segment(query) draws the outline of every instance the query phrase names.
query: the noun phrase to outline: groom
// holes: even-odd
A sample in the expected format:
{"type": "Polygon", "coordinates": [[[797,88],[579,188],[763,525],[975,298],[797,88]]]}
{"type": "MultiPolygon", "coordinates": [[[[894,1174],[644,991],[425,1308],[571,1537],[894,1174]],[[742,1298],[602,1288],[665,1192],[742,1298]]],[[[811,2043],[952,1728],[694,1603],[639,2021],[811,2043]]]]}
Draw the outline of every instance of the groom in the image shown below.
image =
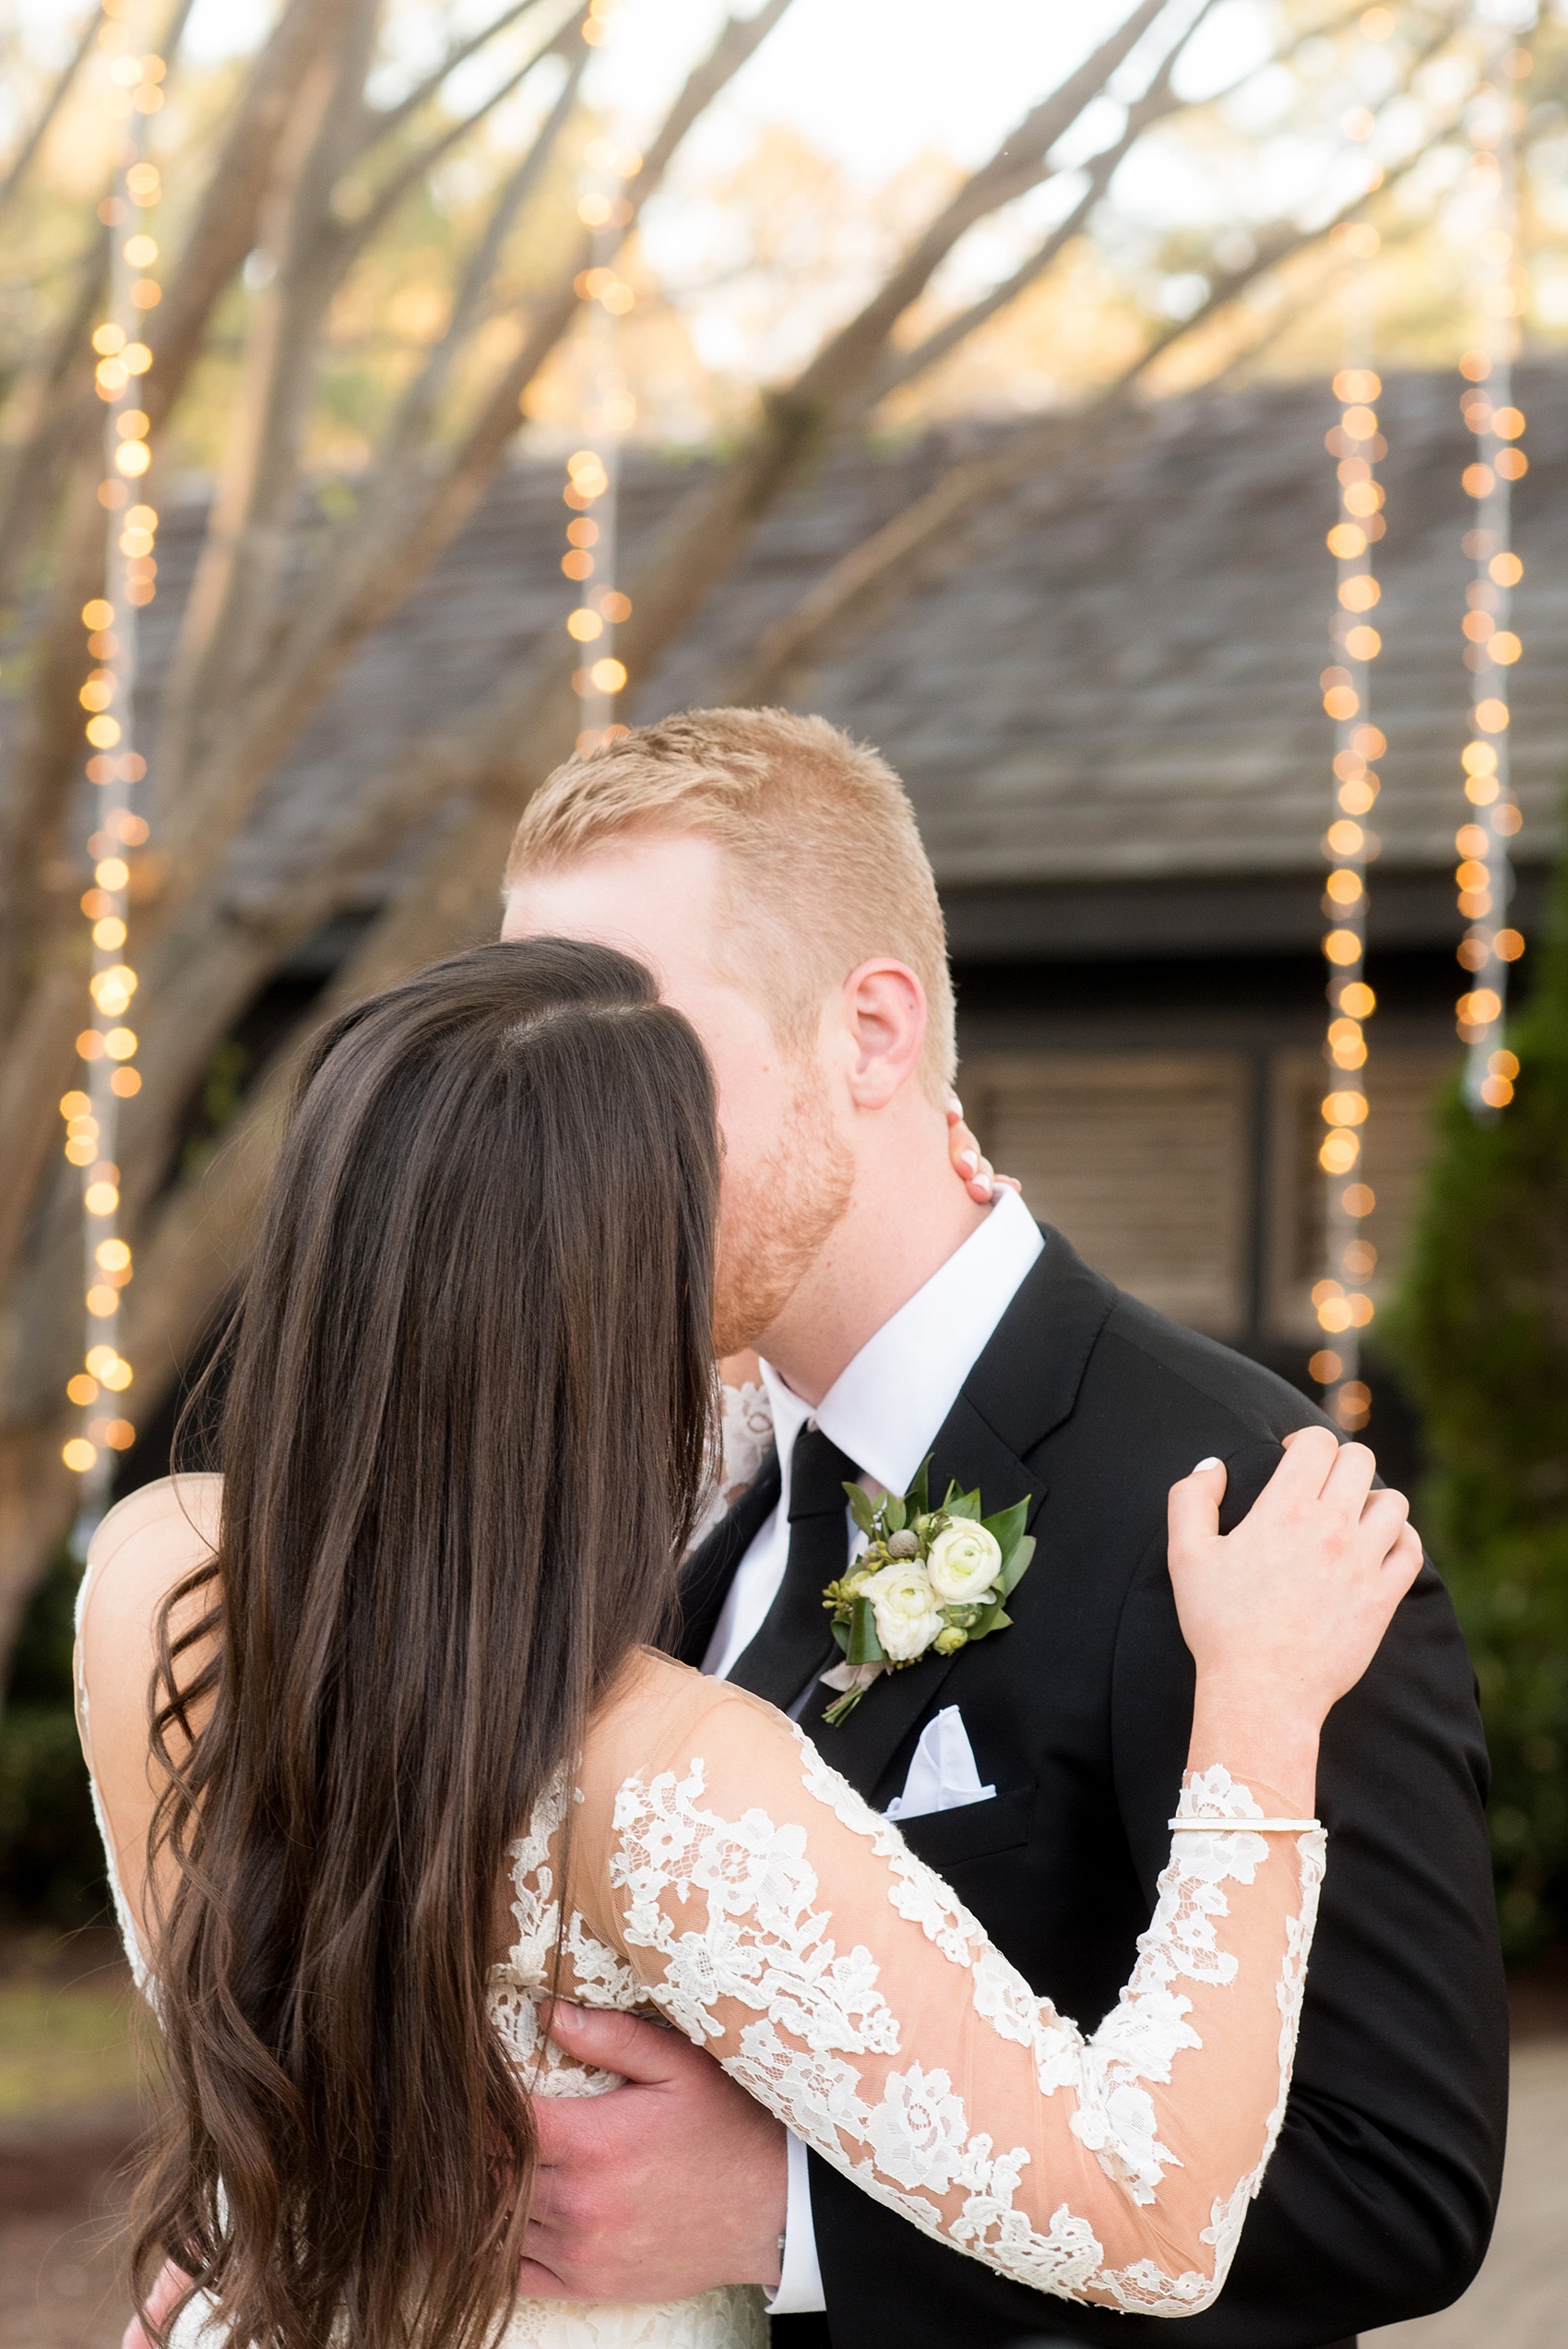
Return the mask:
{"type": "MultiPolygon", "coordinates": [[[[1037,1988],[1091,2031],[1118,1994],[1151,1912],[1187,1741],[1193,1682],[1164,1565],[1167,1487],[1209,1453],[1229,1466],[1228,1522],[1243,1512],[1312,1406],[1266,1371],[1122,1295],[1008,1194],[980,1207],[950,1173],[944,1104],[954,1069],[954,1005],[936,893],[905,794],[884,761],[816,718],[722,709],[665,720],[558,771],[525,812],[507,866],[505,933],[598,938],[641,958],[704,1039],[718,1078],[725,1146],[719,1350],[759,1349],[775,1418],[776,1451],[686,1568],[683,1655],[790,1710],[876,1808],[895,1803],[912,1848],[940,1870],[1037,1988]],[[822,1672],[837,1662],[820,1598],[848,1559],[847,1478],[903,1492],[929,1452],[932,1492],[979,1486],[988,1514],[1027,1499],[1036,1559],[1010,1602],[1011,1628],[874,1681],[843,1727],[825,1726],[822,1672]]],[[[1371,1672],[1325,1727],[1319,1798],[1330,1854],[1287,2123],[1220,2302],[1182,2326],[1194,2349],[1306,2349],[1445,2305],[1465,2288],[1485,2252],[1500,2178],[1505,2097],[1504,2009],[1482,1805],[1487,1772],[1469,1665],[1443,1586],[1429,1567],[1403,1605],[1371,1672]]],[[[771,2285],[778,2349],[942,2349],[1143,2338],[1153,2320],[1076,2307],[1010,2283],[923,2236],[783,2133],[700,2053],[631,2018],[566,2013],[559,2033],[629,2083],[589,2103],[540,2105],[542,2162],[524,2292],[650,2302],[747,2280],[771,2285]]]]}

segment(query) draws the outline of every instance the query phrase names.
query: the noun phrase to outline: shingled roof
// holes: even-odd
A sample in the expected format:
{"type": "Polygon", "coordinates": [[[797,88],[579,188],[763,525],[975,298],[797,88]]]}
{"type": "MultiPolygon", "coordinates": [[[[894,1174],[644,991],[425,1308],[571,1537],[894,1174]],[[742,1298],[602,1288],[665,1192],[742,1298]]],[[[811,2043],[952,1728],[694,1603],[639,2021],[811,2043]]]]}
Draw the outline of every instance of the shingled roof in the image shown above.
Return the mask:
{"type": "MultiPolygon", "coordinates": [[[[984,902],[992,932],[1007,901],[1132,903],[1158,884],[1263,910],[1280,883],[1313,923],[1333,739],[1320,703],[1335,573],[1324,545],[1336,493],[1323,435],[1337,414],[1326,387],[1315,383],[1194,395],[1156,407],[1111,462],[1038,475],[973,522],[883,618],[846,640],[792,696],[880,745],[908,781],[944,892],[953,904],[984,902]]],[[[361,773],[389,759],[410,736],[464,710],[503,669],[561,627],[574,593],[560,575],[560,467],[528,459],[514,466],[432,578],[357,659],[273,785],[229,876],[237,900],[269,897],[329,845],[335,813],[361,773]]],[[[1377,549],[1384,654],[1375,669],[1373,715],[1390,740],[1376,820],[1384,847],[1372,894],[1386,905],[1451,869],[1470,679],[1462,662],[1464,467],[1472,453],[1452,374],[1394,376],[1378,403],[1386,435],[1387,534],[1377,549]]],[[[635,698],[636,717],[713,698],[765,626],[964,447],[1018,428],[1002,424],[944,432],[896,453],[832,455],[780,505],[683,641],[635,698]]],[[[1517,371],[1530,469],[1515,494],[1516,542],[1526,567],[1515,621],[1526,649],[1515,675],[1515,778],[1524,814],[1520,861],[1538,864],[1556,849],[1565,743],[1563,681],[1568,663],[1568,369],[1542,363],[1517,371]]],[[[194,504],[170,512],[148,646],[150,695],[188,582],[201,517],[194,504]]],[[[625,471],[622,528],[632,551],[692,481],[695,468],[633,451],[625,471]]]]}

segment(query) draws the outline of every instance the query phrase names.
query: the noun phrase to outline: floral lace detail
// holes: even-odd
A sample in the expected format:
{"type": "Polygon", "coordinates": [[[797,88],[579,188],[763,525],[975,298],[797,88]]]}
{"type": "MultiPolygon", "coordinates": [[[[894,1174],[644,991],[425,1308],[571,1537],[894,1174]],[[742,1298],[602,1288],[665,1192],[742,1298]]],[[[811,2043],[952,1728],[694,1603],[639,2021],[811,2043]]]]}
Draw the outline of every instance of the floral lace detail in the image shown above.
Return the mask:
{"type": "Polygon", "coordinates": [[[693,1547],[701,1541],[755,1478],[775,1436],[771,1407],[765,1387],[748,1380],[738,1387],[721,1384],[718,1446],[711,1489],[693,1537],[693,1547]]]}
{"type": "Polygon", "coordinates": [[[877,1856],[887,1862],[894,1878],[888,1896],[897,1913],[917,1925],[955,1964],[970,1965],[974,1952],[988,1946],[983,1927],[953,1896],[949,1888],[935,1871],[910,1853],[897,1826],[874,1810],[828,1765],[796,1723],[790,1724],[801,1749],[803,1785],[815,1799],[826,1804],[850,1832],[868,1837],[877,1856]]]}
{"type": "MultiPolygon", "coordinates": [[[[517,1937],[505,1959],[492,1968],[488,1986],[489,2010],[507,2054],[533,2093],[561,2096],[596,2095],[622,2085],[620,2076],[578,2063],[544,2035],[540,2023],[541,2003],[557,1988],[589,2007],[650,2011],[647,1989],[574,1908],[563,1929],[552,1847],[565,1822],[570,1800],[583,1799],[562,1769],[537,1806],[528,1828],[507,1849],[517,1937]]],[[[724,2286],[683,2302],[642,2306],[534,2300],[518,2302],[493,2349],[766,2349],[768,2328],[763,2295],[752,2286],[724,2286]]]]}
{"type": "Polygon", "coordinates": [[[717,1999],[731,1997],[785,2025],[814,2053],[897,2051],[894,2020],[875,1986],[876,1968],[868,1950],[859,1946],[840,1955],[826,1932],[830,1918],[811,1909],[816,1877],[805,1856],[806,1829],[793,1822],[778,1828],[758,1808],[731,1822],[696,1806],[706,1781],[700,1757],[681,1780],[671,1771],[625,1782],[616,1798],[613,1824],[619,1838],[611,1859],[611,1885],[629,1895],[622,1924],[628,1945],[657,1950],[666,1960],[659,2003],[698,2045],[721,2033],[711,2013],[717,1999]],[[679,1933],[661,1903],[668,1895],[681,1908],[697,1892],[705,1896],[702,1928],[679,1933]]]}
{"type": "Polygon", "coordinates": [[[622,2009],[645,2003],[647,1996],[630,1969],[590,1932],[581,1915],[573,1912],[563,1932],[550,1846],[566,1820],[570,1781],[563,1768],[538,1804],[528,1828],[507,1850],[517,1937],[505,1960],[491,1968],[488,1985],[489,2011],[512,2063],[528,2075],[531,2092],[543,2094],[600,2094],[620,2084],[619,2075],[580,2064],[541,2032],[540,2001],[552,1989],[557,1974],[572,1997],[588,2005],[622,2009]]]}
{"type": "MultiPolygon", "coordinates": [[[[970,2007],[998,2042],[1028,2049],[1034,2094],[1065,2101],[1057,2140],[1075,2142],[1111,2186],[1086,2198],[1114,2222],[1118,2237],[1152,2247],[1116,2265],[1087,2211],[1048,2192],[1060,2172],[1028,2177],[1038,2153],[973,2126],[964,2083],[911,2041],[868,1946],[836,1930],[803,1822],[753,1805],[734,1818],[708,1801],[709,1764],[689,1752],[679,1768],[627,1777],[615,1795],[610,1874],[627,1950],[648,1953],[657,2004],[697,2044],[715,2043],[726,2069],[826,2159],[916,2226],[1033,2288],[1125,2309],[1178,2317],[1207,2305],[1219,2291],[1283,2113],[1321,1865],[1321,1837],[1301,1838],[1300,1909],[1271,1935],[1280,2021],[1278,2070],[1260,2162],[1227,2182],[1183,2239],[1193,2264],[1172,2264],[1161,2189],[1188,2159],[1168,2142],[1173,2065],[1204,2048],[1190,1992],[1236,1994],[1240,1960],[1221,1930],[1231,1914],[1228,1887],[1253,1888],[1270,1844],[1241,1822],[1264,1815],[1247,1789],[1211,1771],[1182,1793],[1185,1815],[1216,1817],[1216,1834],[1177,1836],[1133,1976],[1116,2007],[1088,2040],[992,1947],[977,1921],[795,1730],[802,1788],[881,1862],[885,1902],[949,1963],[970,1974],[970,2007]]],[[[1264,2125],[1255,2079],[1251,2109],[1264,2125]]]]}
{"type": "Polygon", "coordinates": [[[532,2301],[519,2304],[493,2349],[767,2349],[768,2326],[760,2292],[748,2288],[720,2288],[683,2303],[636,2307],[610,2304],[532,2301]]]}

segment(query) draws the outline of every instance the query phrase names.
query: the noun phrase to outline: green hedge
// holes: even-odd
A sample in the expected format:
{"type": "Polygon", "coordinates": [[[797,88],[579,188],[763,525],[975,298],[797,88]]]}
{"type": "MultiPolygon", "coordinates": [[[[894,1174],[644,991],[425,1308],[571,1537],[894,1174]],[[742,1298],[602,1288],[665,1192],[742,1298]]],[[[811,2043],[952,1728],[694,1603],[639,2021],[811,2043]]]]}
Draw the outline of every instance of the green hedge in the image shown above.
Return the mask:
{"type": "Polygon", "coordinates": [[[1405,1385],[1423,1415],[1431,1473],[1421,1497],[1421,1531],[1449,1583],[1475,1659],[1494,1776],[1491,1835],[1505,1944],[1515,1958],[1568,1937],[1568,864],[1557,881],[1549,932],[1537,949],[1534,985],[1507,1038],[1521,1065],[1513,1103],[1491,1122],[1477,1122],[1453,1089],[1441,1105],[1441,1145],[1425,1184],[1403,1289],[1383,1330],[1405,1385]]]}
{"type": "Polygon", "coordinates": [[[79,1570],[62,1548],[26,1612],[12,1655],[0,1731],[0,1921],[11,1926],[74,1928],[103,1914],[109,1903],[103,1859],[71,1705],[72,1614],[79,1570]]]}

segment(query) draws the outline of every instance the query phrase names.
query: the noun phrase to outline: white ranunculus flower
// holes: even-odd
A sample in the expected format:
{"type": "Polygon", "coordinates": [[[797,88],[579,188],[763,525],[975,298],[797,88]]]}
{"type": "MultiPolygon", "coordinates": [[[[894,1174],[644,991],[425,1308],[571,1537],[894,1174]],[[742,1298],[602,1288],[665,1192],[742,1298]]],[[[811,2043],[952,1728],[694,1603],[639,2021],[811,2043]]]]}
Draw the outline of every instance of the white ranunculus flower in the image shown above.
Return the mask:
{"type": "Polygon", "coordinates": [[[886,1657],[895,1662],[908,1661],[921,1655],[944,1628],[932,1583],[922,1565],[897,1563],[888,1565],[865,1580],[858,1594],[872,1601],[878,1638],[886,1657]]]}
{"type": "Polygon", "coordinates": [[[993,1535],[977,1521],[956,1519],[944,1528],[932,1544],[926,1567],[931,1584],[941,1602],[951,1604],[979,1601],[992,1590],[1002,1568],[1001,1550],[993,1535]]]}

